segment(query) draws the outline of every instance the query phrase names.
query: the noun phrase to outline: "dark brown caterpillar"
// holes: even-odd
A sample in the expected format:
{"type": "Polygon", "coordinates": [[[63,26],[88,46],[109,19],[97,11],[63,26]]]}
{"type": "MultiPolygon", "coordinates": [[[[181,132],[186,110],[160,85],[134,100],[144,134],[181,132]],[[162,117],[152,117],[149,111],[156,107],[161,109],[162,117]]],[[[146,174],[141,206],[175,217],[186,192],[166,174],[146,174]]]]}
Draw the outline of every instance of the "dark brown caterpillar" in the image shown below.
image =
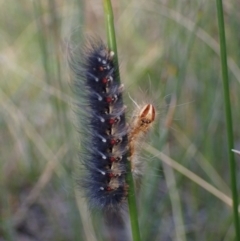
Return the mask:
{"type": "Polygon", "coordinates": [[[75,78],[74,90],[79,100],[79,106],[81,138],[81,148],[80,158],[84,167],[83,171],[83,175],[79,182],[85,193],[90,208],[95,208],[104,210],[119,207],[127,196],[127,185],[125,179],[126,175],[128,150],[128,129],[126,125],[125,114],[125,107],[123,103],[122,96],[123,86],[118,83],[118,78],[114,61],[114,53],[108,49],[101,41],[91,40],[88,45],[76,56],[71,58],[71,64],[75,78]]]}

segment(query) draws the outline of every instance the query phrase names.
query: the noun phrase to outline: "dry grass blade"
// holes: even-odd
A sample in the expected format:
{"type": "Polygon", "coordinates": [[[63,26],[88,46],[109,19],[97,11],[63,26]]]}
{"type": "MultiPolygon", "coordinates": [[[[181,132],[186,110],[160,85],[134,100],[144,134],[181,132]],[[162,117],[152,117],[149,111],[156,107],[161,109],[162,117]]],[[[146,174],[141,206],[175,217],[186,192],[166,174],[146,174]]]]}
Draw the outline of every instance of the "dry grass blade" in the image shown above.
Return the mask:
{"type": "Polygon", "coordinates": [[[239,154],[240,156],[240,151],[232,149],[233,152],[239,154]]]}
{"type": "Polygon", "coordinates": [[[163,153],[151,146],[146,144],[145,149],[147,151],[155,156],[185,176],[193,181],[206,190],[212,194],[231,207],[232,207],[232,199],[228,196],[198,176],[197,175],[178,163],[163,153]]]}
{"type": "Polygon", "coordinates": [[[39,196],[44,187],[48,184],[51,178],[54,171],[59,163],[59,159],[63,157],[67,152],[67,147],[64,143],[64,145],[60,147],[60,148],[54,157],[50,160],[49,160],[44,169],[41,175],[33,188],[19,208],[16,212],[13,218],[13,222],[14,226],[18,226],[22,221],[25,217],[27,215],[28,209],[36,200],[39,196]]]}

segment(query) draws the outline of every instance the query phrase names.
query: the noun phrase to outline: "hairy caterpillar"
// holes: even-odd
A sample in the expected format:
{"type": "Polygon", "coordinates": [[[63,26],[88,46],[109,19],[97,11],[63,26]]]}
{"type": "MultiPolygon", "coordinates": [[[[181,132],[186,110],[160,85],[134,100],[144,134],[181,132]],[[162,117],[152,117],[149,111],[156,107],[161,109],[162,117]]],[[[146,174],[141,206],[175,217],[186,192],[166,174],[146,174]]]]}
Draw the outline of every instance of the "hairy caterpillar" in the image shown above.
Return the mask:
{"type": "Polygon", "coordinates": [[[127,139],[128,133],[125,118],[125,111],[126,107],[123,105],[122,96],[123,86],[117,82],[116,66],[113,59],[114,53],[105,47],[102,41],[98,40],[90,40],[88,46],[79,53],[80,58],[72,59],[72,65],[75,77],[76,94],[81,96],[80,102],[86,107],[80,110],[82,138],[81,141],[83,148],[81,158],[84,168],[83,178],[79,181],[85,192],[90,208],[109,209],[118,207],[126,197],[127,193],[127,185],[125,180],[128,151],[128,144],[127,139]]]}
{"type": "Polygon", "coordinates": [[[137,106],[138,108],[135,112],[130,122],[131,124],[129,136],[129,146],[130,150],[131,166],[132,172],[137,173],[138,173],[138,163],[137,163],[135,155],[136,151],[136,145],[146,133],[147,133],[155,119],[155,115],[156,115],[154,106],[151,104],[147,104],[140,107],[137,106]]]}
{"type": "MultiPolygon", "coordinates": [[[[71,56],[71,64],[75,78],[75,91],[79,99],[81,126],[81,144],[82,148],[80,158],[84,168],[80,184],[84,190],[90,208],[106,210],[115,210],[122,205],[127,196],[128,190],[128,186],[126,182],[126,176],[128,157],[132,157],[135,149],[135,141],[150,128],[150,124],[155,120],[155,111],[152,105],[145,105],[132,120],[129,126],[126,124],[125,109],[122,98],[123,86],[118,83],[118,78],[114,58],[114,53],[107,48],[101,40],[89,40],[88,45],[80,51],[77,56],[71,56]]],[[[132,171],[134,168],[134,164],[132,164],[132,171]]]]}

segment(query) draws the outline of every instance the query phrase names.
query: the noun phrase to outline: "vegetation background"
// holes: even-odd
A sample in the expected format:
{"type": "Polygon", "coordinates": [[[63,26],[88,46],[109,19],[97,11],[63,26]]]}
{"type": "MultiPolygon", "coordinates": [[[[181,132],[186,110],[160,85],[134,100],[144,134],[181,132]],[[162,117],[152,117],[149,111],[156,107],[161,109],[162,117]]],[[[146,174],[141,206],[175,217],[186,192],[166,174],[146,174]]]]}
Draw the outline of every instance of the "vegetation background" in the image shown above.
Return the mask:
{"type": "MultiPolygon", "coordinates": [[[[235,235],[232,213],[229,168],[227,153],[227,144],[219,51],[218,31],[215,1],[199,0],[125,0],[113,1],[118,48],[121,66],[121,77],[126,89],[125,101],[128,106],[129,117],[135,107],[132,99],[138,103],[152,102],[158,110],[158,118],[151,133],[142,146],[142,151],[139,156],[146,166],[137,196],[139,204],[139,217],[142,240],[180,241],[233,240],[235,235]]],[[[76,184],[78,156],[79,135],[75,126],[77,120],[74,110],[74,97],[72,92],[70,72],[67,61],[68,45],[73,41],[81,46],[83,37],[89,35],[99,36],[106,40],[102,1],[60,0],[30,0],[6,1],[1,0],[0,5],[0,71],[1,75],[0,82],[0,241],[77,240],[93,241],[98,240],[114,240],[125,241],[130,240],[129,222],[125,211],[122,219],[114,217],[106,217],[108,223],[104,223],[98,215],[90,215],[76,184]]],[[[240,133],[239,129],[240,111],[240,30],[240,2],[231,0],[224,0],[224,8],[227,43],[231,101],[236,149],[240,149],[240,133]]],[[[240,158],[236,156],[238,180],[240,180],[239,165],[240,158]]]]}

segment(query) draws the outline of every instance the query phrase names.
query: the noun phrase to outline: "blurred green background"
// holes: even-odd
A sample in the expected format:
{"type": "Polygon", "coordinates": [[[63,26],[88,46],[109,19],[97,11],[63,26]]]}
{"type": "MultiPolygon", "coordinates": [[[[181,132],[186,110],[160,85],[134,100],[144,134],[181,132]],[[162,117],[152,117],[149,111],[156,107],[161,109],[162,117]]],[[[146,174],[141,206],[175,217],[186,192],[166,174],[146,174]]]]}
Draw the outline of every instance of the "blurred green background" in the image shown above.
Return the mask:
{"type": "MultiPolygon", "coordinates": [[[[134,107],[132,99],[138,103],[153,103],[157,110],[158,117],[152,131],[143,143],[139,157],[146,165],[137,195],[141,233],[143,241],[177,241],[234,240],[234,228],[232,215],[229,170],[220,64],[218,32],[215,1],[199,0],[130,0],[113,1],[122,82],[125,86],[125,100],[130,117],[134,107]]],[[[0,241],[77,240],[91,241],[100,240],[109,240],[128,241],[131,236],[127,214],[125,209],[121,218],[110,215],[104,218],[108,221],[103,223],[101,217],[89,213],[83,198],[76,184],[79,141],[81,137],[77,131],[74,98],[71,88],[71,72],[67,64],[68,49],[70,45],[82,45],[84,36],[93,35],[106,39],[102,2],[93,0],[84,1],[76,0],[30,0],[6,1],[1,0],[0,5],[0,145],[0,241]]],[[[240,111],[240,30],[240,2],[231,0],[225,0],[224,4],[232,112],[234,129],[235,147],[240,150],[240,133],[239,129],[240,111]]],[[[238,181],[240,158],[236,156],[238,181]]]]}

